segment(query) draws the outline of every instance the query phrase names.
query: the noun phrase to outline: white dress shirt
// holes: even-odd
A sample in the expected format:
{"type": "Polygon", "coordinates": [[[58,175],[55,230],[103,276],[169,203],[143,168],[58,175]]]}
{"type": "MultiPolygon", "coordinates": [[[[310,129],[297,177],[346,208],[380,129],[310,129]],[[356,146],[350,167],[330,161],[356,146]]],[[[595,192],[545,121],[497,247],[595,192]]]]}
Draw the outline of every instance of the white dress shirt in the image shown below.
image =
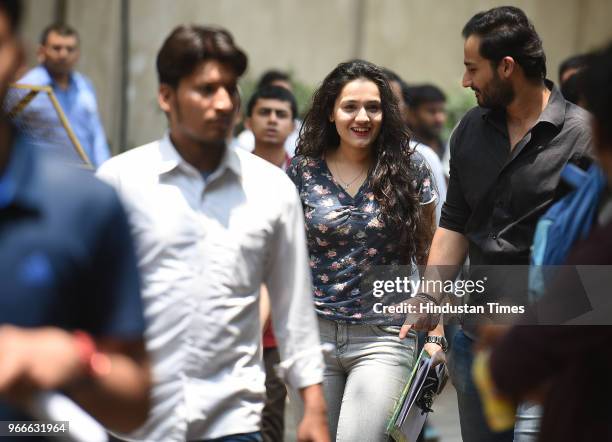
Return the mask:
{"type": "MultiPolygon", "coordinates": [[[[253,152],[255,148],[255,137],[252,131],[248,129],[245,129],[233,139],[231,143],[232,147],[244,149],[249,152],[253,152]]],[[[294,130],[289,135],[285,141],[284,146],[285,150],[290,157],[294,157],[299,137],[299,132],[303,122],[299,119],[294,119],[294,130]]]]}
{"type": "Polygon", "coordinates": [[[447,190],[447,185],[445,176],[443,166],[438,156],[432,148],[424,144],[412,141],[410,141],[410,147],[421,153],[429,165],[433,175],[438,196],[438,200],[436,202],[436,224],[438,226],[441,215],[441,210],[446,198],[447,190]]]}
{"type": "Polygon", "coordinates": [[[129,151],[106,162],[97,174],[116,188],[125,204],[135,238],[143,287],[147,348],[152,359],[154,382],[152,394],[153,406],[147,423],[135,433],[120,436],[128,440],[177,441],[214,438],[259,430],[265,392],[261,353],[261,331],[259,317],[259,286],[264,281],[269,289],[273,324],[286,370],[285,379],[292,387],[299,388],[323,382],[323,364],[313,303],[302,209],[295,187],[280,169],[247,152],[228,148],[219,166],[205,181],[200,172],[181,158],[167,135],[163,139],[129,151]]]}

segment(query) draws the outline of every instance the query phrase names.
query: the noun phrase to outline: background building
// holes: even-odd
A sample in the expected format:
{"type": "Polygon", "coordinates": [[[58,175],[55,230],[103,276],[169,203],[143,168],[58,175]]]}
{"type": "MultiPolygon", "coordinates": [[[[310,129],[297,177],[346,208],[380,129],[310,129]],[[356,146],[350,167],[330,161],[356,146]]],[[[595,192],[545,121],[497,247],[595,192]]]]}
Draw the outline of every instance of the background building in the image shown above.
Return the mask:
{"type": "Polygon", "coordinates": [[[250,65],[247,78],[254,79],[264,70],[273,67],[290,70],[298,81],[314,88],[339,61],[360,57],[391,68],[411,82],[432,82],[443,87],[450,97],[461,96],[460,83],[463,71],[463,40],[459,32],[473,13],[503,4],[511,4],[522,8],[532,20],[543,40],[548,59],[549,77],[556,81],[558,63],[567,56],[597,47],[612,37],[609,19],[612,15],[612,3],[608,0],[530,0],[516,1],[470,0],[314,0],[146,0],[29,0],[24,32],[31,45],[31,63],[35,63],[34,53],[40,32],[51,21],[61,19],[73,25],[81,33],[82,57],[78,68],[92,79],[97,89],[101,113],[114,153],[158,138],[165,128],[164,116],[157,107],[156,90],[155,55],[164,38],[175,25],[182,23],[216,24],[228,28],[248,54],[250,65]]]}

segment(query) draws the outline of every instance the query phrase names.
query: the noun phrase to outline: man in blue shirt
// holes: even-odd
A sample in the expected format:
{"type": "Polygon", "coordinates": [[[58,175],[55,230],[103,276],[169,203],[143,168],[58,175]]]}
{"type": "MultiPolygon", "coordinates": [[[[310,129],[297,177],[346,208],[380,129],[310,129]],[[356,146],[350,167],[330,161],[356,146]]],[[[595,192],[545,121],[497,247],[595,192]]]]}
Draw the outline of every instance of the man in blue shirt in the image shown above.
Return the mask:
{"type": "MultiPolygon", "coordinates": [[[[32,419],[29,401],[44,391],[61,390],[108,428],[117,431],[130,431],[142,423],[147,416],[149,405],[149,371],[142,337],[144,325],[135,256],[126,216],[116,194],[110,187],[95,179],[90,172],[59,163],[24,140],[4,115],[0,117],[0,422],[32,419]]],[[[0,0],[0,102],[4,99],[9,82],[14,76],[21,58],[16,28],[20,14],[20,2],[16,0],[0,0]]]]}
{"type": "MultiPolygon", "coordinates": [[[[90,80],[84,75],[73,69],[80,56],[79,43],[79,37],[76,31],[68,25],[60,24],[52,24],[45,29],[42,34],[38,53],[39,65],[28,72],[20,79],[18,83],[40,86],[51,86],[77,138],[92,164],[96,168],[109,158],[109,149],[103,127],[99,117],[96,97],[94,88],[90,80]]],[[[46,105],[44,110],[37,110],[37,118],[51,119],[56,127],[59,120],[49,102],[45,101],[46,105]]],[[[42,101],[36,100],[23,112],[33,112],[35,108],[41,106],[42,101]]]]}

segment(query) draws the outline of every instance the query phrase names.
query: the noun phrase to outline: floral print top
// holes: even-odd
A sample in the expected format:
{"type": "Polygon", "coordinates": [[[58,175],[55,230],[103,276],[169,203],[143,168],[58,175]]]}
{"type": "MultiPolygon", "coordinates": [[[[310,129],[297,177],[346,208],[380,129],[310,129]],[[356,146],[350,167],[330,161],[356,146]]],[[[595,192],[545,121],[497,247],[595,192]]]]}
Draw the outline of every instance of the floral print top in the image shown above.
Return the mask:
{"type": "MultiPolygon", "coordinates": [[[[295,156],[286,172],[297,187],[303,206],[306,224],[310,266],[312,271],[315,307],[318,315],[331,320],[359,323],[372,320],[372,306],[375,301],[371,291],[362,294],[361,284],[364,274],[374,266],[397,265],[401,262],[397,239],[378,217],[380,210],[367,178],[355,196],[351,197],[334,179],[324,159],[301,156],[295,156]]],[[[411,155],[415,172],[414,188],[418,195],[421,205],[432,203],[437,197],[431,171],[425,159],[417,151],[411,155]]]]}

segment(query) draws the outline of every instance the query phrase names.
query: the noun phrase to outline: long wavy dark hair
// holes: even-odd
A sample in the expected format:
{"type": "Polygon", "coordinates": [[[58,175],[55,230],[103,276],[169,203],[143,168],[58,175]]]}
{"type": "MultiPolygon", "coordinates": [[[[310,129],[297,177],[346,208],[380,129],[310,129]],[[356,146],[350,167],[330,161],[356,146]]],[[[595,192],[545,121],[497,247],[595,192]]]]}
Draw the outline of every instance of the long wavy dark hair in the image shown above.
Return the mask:
{"type": "Polygon", "coordinates": [[[380,208],[379,219],[398,236],[402,262],[406,263],[413,257],[420,263],[426,254],[428,245],[419,233],[423,225],[418,198],[411,184],[416,177],[411,159],[412,151],[409,147],[410,133],[401,118],[399,108],[383,70],[374,64],[361,60],[353,60],[340,64],[329,73],[313,96],[311,107],[307,113],[300,131],[296,154],[322,159],[326,151],[339,148],[340,139],[334,123],[330,121],[336,100],[347,83],[357,79],[368,79],[377,85],[380,94],[383,118],[380,133],[371,147],[374,161],[370,174],[370,185],[380,208]]]}

